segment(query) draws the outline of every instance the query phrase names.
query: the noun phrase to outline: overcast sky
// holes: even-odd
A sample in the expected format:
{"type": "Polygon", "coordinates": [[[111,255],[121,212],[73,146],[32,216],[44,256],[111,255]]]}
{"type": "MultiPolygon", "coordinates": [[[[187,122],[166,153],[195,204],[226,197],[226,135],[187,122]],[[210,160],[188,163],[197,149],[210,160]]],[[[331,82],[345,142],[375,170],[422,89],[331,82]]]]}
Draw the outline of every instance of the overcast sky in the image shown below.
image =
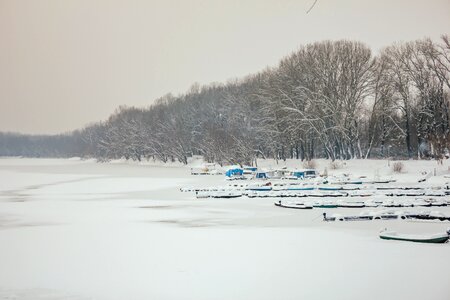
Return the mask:
{"type": "Polygon", "coordinates": [[[17,131],[27,133],[59,133],[82,127],[88,123],[105,119],[120,105],[148,106],[155,99],[169,92],[176,94],[184,92],[194,83],[222,82],[256,72],[268,66],[275,66],[279,60],[302,44],[325,39],[349,39],[364,41],[375,51],[395,41],[407,41],[428,36],[437,40],[442,33],[450,33],[450,0],[319,0],[310,13],[305,13],[315,0],[223,0],[152,0],[144,1],[122,0],[0,0],[0,131],[17,131]]]}

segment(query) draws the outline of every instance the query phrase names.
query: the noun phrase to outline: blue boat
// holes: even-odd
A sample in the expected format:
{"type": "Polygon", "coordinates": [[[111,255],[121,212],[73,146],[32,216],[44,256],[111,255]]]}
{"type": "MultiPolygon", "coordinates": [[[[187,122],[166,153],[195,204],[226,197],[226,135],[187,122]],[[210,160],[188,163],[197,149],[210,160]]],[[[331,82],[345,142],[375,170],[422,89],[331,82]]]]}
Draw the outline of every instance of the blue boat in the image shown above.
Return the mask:
{"type": "Polygon", "coordinates": [[[301,170],[296,170],[291,173],[291,177],[292,176],[299,179],[309,178],[313,178],[317,177],[318,172],[314,169],[303,169],[301,170]]]}
{"type": "Polygon", "coordinates": [[[241,176],[245,173],[244,172],[243,169],[239,168],[230,168],[232,169],[228,169],[225,174],[226,177],[241,176]]]}
{"type": "Polygon", "coordinates": [[[255,177],[257,179],[268,179],[267,173],[265,172],[256,172],[255,177]]]}
{"type": "Polygon", "coordinates": [[[246,190],[251,191],[271,191],[272,189],[272,187],[270,186],[256,186],[252,187],[247,187],[246,190]]]}
{"type": "Polygon", "coordinates": [[[286,189],[292,191],[299,190],[299,191],[306,190],[313,190],[316,188],[314,187],[308,187],[296,186],[294,187],[289,187],[286,189]]]}

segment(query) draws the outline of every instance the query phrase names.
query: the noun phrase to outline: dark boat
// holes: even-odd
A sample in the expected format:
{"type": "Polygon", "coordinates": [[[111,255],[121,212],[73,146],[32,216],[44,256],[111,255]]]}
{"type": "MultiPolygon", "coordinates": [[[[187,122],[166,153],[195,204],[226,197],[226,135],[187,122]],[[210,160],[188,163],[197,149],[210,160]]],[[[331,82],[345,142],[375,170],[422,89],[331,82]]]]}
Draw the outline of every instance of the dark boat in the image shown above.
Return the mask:
{"type": "Polygon", "coordinates": [[[390,240],[407,241],[411,242],[430,243],[445,243],[449,240],[449,236],[450,232],[443,233],[443,234],[421,235],[415,235],[399,234],[395,232],[384,231],[379,234],[380,239],[390,240]]]}
{"type": "Polygon", "coordinates": [[[313,209],[313,206],[307,205],[303,203],[301,203],[295,204],[297,203],[288,204],[282,203],[281,200],[277,202],[274,202],[274,205],[279,207],[295,209],[313,209]]]}
{"type": "Polygon", "coordinates": [[[448,217],[444,215],[439,215],[428,213],[420,213],[418,214],[407,214],[407,215],[403,217],[407,219],[424,220],[433,220],[446,221],[450,221],[450,217],[448,217]]]}
{"type": "Polygon", "coordinates": [[[336,191],[343,190],[343,187],[339,186],[320,186],[319,185],[318,190],[327,191],[336,191]]]}

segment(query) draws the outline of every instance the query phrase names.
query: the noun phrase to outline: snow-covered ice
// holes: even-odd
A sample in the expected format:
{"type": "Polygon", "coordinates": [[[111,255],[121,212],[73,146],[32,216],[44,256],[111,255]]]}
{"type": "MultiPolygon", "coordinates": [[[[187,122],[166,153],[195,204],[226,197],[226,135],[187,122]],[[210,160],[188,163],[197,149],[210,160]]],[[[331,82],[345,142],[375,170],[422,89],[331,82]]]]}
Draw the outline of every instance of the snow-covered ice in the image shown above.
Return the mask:
{"type": "MultiPolygon", "coordinates": [[[[246,299],[450,299],[450,244],[432,245],[379,240],[378,233],[384,227],[398,232],[414,234],[444,233],[450,226],[450,222],[428,222],[396,220],[361,222],[322,222],[322,212],[349,214],[345,209],[292,210],[275,207],[271,198],[195,199],[192,193],[179,192],[182,186],[222,186],[226,184],[223,176],[190,176],[190,166],[159,166],[151,163],[133,164],[122,161],[111,163],[98,163],[76,159],[65,160],[0,158],[0,299],[101,299],[246,299]]],[[[399,183],[414,183],[426,172],[437,172],[424,184],[441,185],[448,181],[448,161],[442,167],[431,161],[406,161],[404,174],[393,174],[386,161],[353,161],[336,170],[328,169],[328,173],[336,175],[348,173],[370,177],[395,177],[399,183]]],[[[432,209],[450,216],[450,207],[440,207],[432,209]]],[[[320,159],[318,169],[321,173],[329,162],[320,159]]],[[[274,161],[258,161],[263,168],[274,161]]],[[[300,163],[288,160],[287,165],[293,167],[300,163]]],[[[352,214],[358,214],[365,209],[351,209],[352,214]]]]}

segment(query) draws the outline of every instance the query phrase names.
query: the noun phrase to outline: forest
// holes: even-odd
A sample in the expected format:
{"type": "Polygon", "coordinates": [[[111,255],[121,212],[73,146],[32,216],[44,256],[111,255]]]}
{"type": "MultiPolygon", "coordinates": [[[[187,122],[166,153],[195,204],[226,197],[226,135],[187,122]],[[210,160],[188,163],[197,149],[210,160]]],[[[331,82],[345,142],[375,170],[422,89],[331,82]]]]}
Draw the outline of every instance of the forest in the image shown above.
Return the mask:
{"type": "Polygon", "coordinates": [[[54,135],[28,135],[6,132],[0,133],[0,156],[51,157],[74,157],[96,158],[100,161],[122,158],[137,160],[179,161],[186,164],[192,155],[202,155],[206,161],[222,164],[252,164],[259,158],[310,160],[314,158],[341,159],[386,157],[442,160],[448,153],[450,146],[450,37],[444,34],[437,42],[427,38],[414,41],[398,43],[385,47],[375,55],[367,45],[357,41],[322,41],[302,46],[281,60],[277,66],[267,68],[257,73],[221,84],[217,83],[202,86],[195,84],[184,94],[175,96],[168,94],[154,101],[146,108],[120,106],[107,120],[91,124],[69,133],[54,135]]]}

